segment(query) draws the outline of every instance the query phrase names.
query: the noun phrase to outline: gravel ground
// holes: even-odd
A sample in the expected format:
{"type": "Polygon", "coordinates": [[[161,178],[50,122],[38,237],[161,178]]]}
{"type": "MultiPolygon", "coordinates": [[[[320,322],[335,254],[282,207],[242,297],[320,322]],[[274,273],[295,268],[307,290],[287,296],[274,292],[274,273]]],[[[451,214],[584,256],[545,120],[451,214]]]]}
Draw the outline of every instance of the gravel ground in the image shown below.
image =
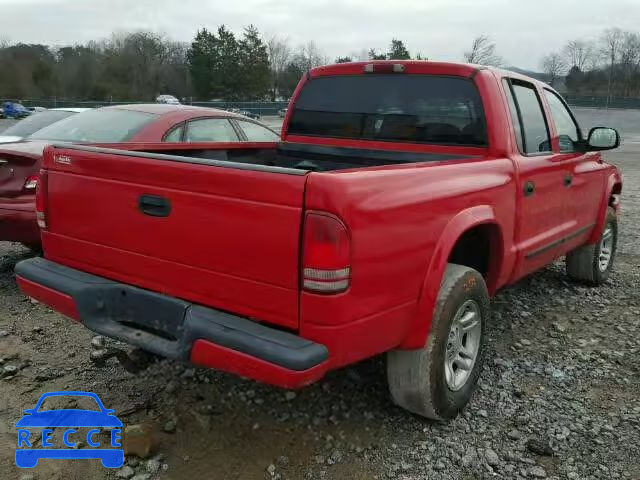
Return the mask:
{"type": "Polygon", "coordinates": [[[488,333],[487,359],[477,392],[464,414],[449,423],[433,423],[409,414],[391,404],[385,385],[384,361],[380,357],[330,374],[325,380],[300,392],[287,392],[228,375],[167,361],[158,362],[139,375],[131,375],[112,359],[100,370],[89,361],[91,335],[88,331],[18,293],[12,270],[16,262],[30,255],[20,245],[0,244],[0,372],[10,370],[0,382],[0,478],[20,478],[27,473],[38,479],[122,478],[147,479],[180,479],[198,476],[223,479],[465,479],[640,479],[640,157],[640,137],[630,132],[623,148],[607,157],[622,168],[625,175],[619,256],[614,274],[605,286],[595,289],[569,284],[560,262],[501,292],[493,302],[494,317],[488,333]],[[33,471],[19,471],[12,462],[16,439],[15,422],[44,392],[65,389],[96,391],[108,408],[113,408],[125,425],[149,425],[155,448],[149,459],[128,458],[125,468],[108,472],[96,461],[41,461],[33,471]]]}

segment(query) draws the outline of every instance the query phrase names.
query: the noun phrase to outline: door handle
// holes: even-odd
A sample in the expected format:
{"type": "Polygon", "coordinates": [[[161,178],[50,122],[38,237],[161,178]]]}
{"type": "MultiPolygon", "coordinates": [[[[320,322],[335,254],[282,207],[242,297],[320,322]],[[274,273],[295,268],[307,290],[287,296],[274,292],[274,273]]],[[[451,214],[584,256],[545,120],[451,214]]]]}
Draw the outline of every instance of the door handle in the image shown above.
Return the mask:
{"type": "Polygon", "coordinates": [[[168,199],[159,196],[151,195],[143,195],[139,197],[138,203],[138,207],[143,214],[156,217],[168,217],[171,211],[171,205],[168,199]]]}
{"type": "Polygon", "coordinates": [[[530,196],[534,194],[535,192],[535,186],[534,182],[530,181],[527,181],[524,186],[524,195],[526,196],[530,196]]]}
{"type": "Polygon", "coordinates": [[[570,187],[572,184],[572,175],[568,174],[567,174],[564,176],[563,183],[565,187],[570,187]]]}

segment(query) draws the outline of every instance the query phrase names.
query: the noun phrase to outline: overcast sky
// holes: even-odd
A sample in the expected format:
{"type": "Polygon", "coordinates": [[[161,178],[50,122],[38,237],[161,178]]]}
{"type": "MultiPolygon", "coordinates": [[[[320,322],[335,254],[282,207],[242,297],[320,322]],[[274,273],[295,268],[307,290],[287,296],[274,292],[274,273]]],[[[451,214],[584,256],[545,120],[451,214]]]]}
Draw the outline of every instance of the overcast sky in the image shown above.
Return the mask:
{"type": "Polygon", "coordinates": [[[42,43],[53,45],[66,45],[109,36],[112,31],[148,29],[164,33],[177,40],[190,41],[198,28],[205,27],[212,29],[221,23],[240,33],[243,26],[254,23],[265,36],[276,34],[288,37],[295,44],[313,39],[330,59],[374,47],[385,51],[392,37],[403,40],[412,54],[419,52],[431,59],[455,61],[460,59],[475,35],[488,34],[496,41],[499,53],[509,65],[538,70],[541,56],[573,39],[597,37],[603,29],[615,26],[640,32],[640,0],[310,0],[0,0],[0,36],[13,42],[42,43]]]}

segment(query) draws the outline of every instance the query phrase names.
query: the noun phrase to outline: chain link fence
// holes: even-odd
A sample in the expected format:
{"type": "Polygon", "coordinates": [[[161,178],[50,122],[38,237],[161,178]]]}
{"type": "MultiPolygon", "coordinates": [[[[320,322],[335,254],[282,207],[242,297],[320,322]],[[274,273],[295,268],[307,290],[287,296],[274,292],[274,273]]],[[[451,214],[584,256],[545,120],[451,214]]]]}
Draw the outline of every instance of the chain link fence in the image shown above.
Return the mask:
{"type": "MultiPolygon", "coordinates": [[[[265,102],[257,101],[249,102],[227,101],[199,102],[200,101],[188,101],[183,104],[226,110],[236,109],[246,111],[263,116],[277,116],[279,111],[288,105],[288,101],[270,102],[265,102]]],[[[65,99],[51,98],[53,99],[25,99],[17,100],[26,107],[59,108],[67,107],[88,108],[96,108],[104,106],[153,103],[154,102],[134,101],[81,101],[65,99]]],[[[0,105],[6,101],[17,101],[14,99],[0,99],[0,105]]]]}
{"type": "MultiPolygon", "coordinates": [[[[285,101],[273,102],[254,101],[250,102],[225,101],[201,102],[197,101],[188,101],[184,104],[227,110],[236,109],[247,111],[262,116],[278,116],[278,111],[284,108],[289,104],[285,101]]],[[[570,105],[576,107],[603,109],[640,109],[640,98],[628,97],[617,97],[566,95],[565,98],[570,105]]],[[[25,106],[30,107],[59,108],[64,107],[82,107],[93,108],[111,105],[118,105],[142,103],[151,103],[153,102],[131,101],[124,102],[108,101],[82,101],[52,98],[54,99],[24,99],[19,101],[25,106]]],[[[0,99],[0,102],[13,101],[9,99],[0,99]]]]}
{"type": "Polygon", "coordinates": [[[578,107],[604,109],[640,109],[640,98],[634,97],[616,97],[596,96],[565,95],[565,99],[571,106],[578,107]]]}

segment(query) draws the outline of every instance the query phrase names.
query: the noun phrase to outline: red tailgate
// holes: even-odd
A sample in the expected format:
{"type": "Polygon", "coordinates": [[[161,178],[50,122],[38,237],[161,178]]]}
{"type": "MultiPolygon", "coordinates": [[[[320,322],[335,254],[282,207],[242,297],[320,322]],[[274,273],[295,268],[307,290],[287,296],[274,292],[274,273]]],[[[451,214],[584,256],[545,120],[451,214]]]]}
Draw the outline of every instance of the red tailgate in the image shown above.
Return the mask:
{"type": "Polygon", "coordinates": [[[89,272],[173,296],[287,327],[298,328],[298,291],[299,241],[306,176],[301,171],[192,159],[119,151],[82,147],[65,148],[53,147],[46,152],[45,164],[48,170],[47,201],[47,231],[43,232],[43,245],[46,257],[54,261],[89,272]]]}

